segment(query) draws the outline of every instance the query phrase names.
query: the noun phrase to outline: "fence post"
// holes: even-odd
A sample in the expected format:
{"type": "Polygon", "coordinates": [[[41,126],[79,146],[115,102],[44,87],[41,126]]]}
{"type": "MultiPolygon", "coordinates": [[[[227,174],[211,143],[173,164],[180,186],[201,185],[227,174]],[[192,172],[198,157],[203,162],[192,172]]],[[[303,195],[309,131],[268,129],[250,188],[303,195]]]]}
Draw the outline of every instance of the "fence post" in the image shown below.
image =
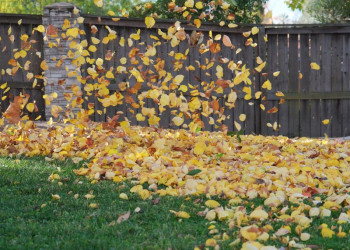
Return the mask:
{"type": "MultiPolygon", "coordinates": [[[[76,20],[80,15],[80,10],[73,5],[68,3],[60,2],[62,3],[56,3],[44,7],[43,24],[46,29],[43,48],[44,58],[49,68],[45,72],[46,82],[45,95],[49,96],[56,91],[58,97],[51,100],[51,108],[46,101],[46,110],[45,115],[47,120],[52,117],[51,110],[52,105],[60,106],[65,112],[65,117],[71,117],[73,113],[77,111],[77,108],[68,107],[66,111],[66,107],[69,103],[66,98],[67,96],[72,94],[72,85],[80,86],[76,76],[72,76],[69,72],[81,72],[72,62],[77,57],[75,53],[77,48],[71,45],[74,40],[78,45],[80,42],[80,35],[75,36],[66,36],[67,29],[71,29],[79,26],[76,20]],[[51,30],[57,30],[57,36],[48,31],[49,25],[51,30]]],[[[62,118],[62,114],[60,114],[59,118],[62,118]]]]}

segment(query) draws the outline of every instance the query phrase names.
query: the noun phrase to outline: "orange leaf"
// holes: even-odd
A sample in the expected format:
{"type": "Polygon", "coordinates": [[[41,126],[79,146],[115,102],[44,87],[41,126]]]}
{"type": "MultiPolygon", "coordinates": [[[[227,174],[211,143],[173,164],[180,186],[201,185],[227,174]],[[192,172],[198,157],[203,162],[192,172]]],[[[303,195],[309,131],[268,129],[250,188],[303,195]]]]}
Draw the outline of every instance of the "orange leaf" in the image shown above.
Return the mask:
{"type": "Polygon", "coordinates": [[[212,43],[209,48],[210,50],[213,54],[217,53],[221,51],[221,45],[218,43],[212,43]]]}
{"type": "Polygon", "coordinates": [[[236,46],[232,45],[230,38],[226,35],[224,35],[222,39],[223,40],[223,44],[226,46],[231,48],[232,49],[236,48],[234,47],[236,46]]]}
{"type": "Polygon", "coordinates": [[[211,103],[211,105],[214,111],[218,111],[219,109],[219,102],[217,100],[213,100],[211,103]]]}
{"type": "Polygon", "coordinates": [[[276,113],[278,110],[278,108],[276,107],[274,107],[267,111],[268,114],[276,113]]]}

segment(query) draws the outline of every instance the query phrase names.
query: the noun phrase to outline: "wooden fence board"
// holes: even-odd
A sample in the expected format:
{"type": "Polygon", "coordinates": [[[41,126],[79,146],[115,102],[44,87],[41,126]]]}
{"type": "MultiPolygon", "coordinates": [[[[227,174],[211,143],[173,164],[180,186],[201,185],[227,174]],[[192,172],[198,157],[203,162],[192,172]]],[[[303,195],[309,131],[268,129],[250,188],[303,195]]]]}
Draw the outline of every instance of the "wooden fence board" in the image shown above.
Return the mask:
{"type": "MultiPolygon", "coordinates": [[[[312,100],[310,104],[311,106],[311,121],[310,126],[311,124],[310,132],[311,130],[311,135],[315,137],[320,134],[321,128],[320,104],[320,100],[312,100]]],[[[311,40],[311,62],[314,62],[321,66],[320,46],[321,42],[321,35],[315,34],[311,34],[310,38],[311,40]]],[[[310,87],[312,91],[316,91],[316,92],[320,91],[320,83],[321,79],[320,74],[320,70],[311,70],[310,75],[310,87]]]]}
{"type": "MultiPolygon", "coordinates": [[[[310,91],[310,59],[309,55],[310,53],[309,49],[310,47],[309,40],[310,38],[308,34],[300,34],[300,56],[301,54],[300,63],[300,71],[302,78],[300,81],[300,93],[306,93],[310,91]]],[[[300,120],[302,121],[300,125],[301,136],[309,135],[311,134],[311,130],[310,126],[311,122],[311,105],[310,101],[306,100],[302,100],[300,107],[300,120]]]]}
{"type": "MultiPolygon", "coordinates": [[[[299,36],[292,33],[289,37],[289,51],[288,66],[289,70],[288,81],[288,92],[295,92],[299,93],[300,91],[299,80],[298,76],[300,67],[298,46],[299,42],[299,36]]],[[[288,130],[287,135],[291,137],[296,137],[300,136],[300,100],[288,100],[286,104],[288,105],[288,130]]]]}
{"type": "MultiPolygon", "coordinates": [[[[278,89],[278,85],[277,78],[273,77],[273,72],[279,71],[279,66],[278,57],[279,59],[278,50],[278,35],[272,35],[268,36],[268,59],[267,57],[268,63],[268,78],[264,80],[270,79],[269,80],[271,81],[272,87],[271,93],[275,93],[278,89]]],[[[267,111],[274,107],[278,107],[278,101],[268,99],[267,102],[263,103],[265,106],[265,111],[264,111],[267,117],[266,122],[272,124],[276,122],[278,123],[278,113],[276,113],[268,114],[267,111]]],[[[272,128],[268,128],[268,132],[267,130],[268,135],[278,135],[278,132],[273,130],[272,128]]],[[[266,124],[262,126],[267,126],[267,124],[266,124]]]]}
{"type": "MultiPolygon", "coordinates": [[[[277,84],[276,89],[284,93],[289,91],[288,81],[289,77],[289,57],[296,56],[288,52],[288,48],[290,45],[288,39],[288,34],[284,35],[278,35],[278,66],[279,64],[278,70],[281,72],[279,76],[277,76],[277,84]]],[[[275,106],[279,108],[278,115],[278,123],[281,127],[279,129],[278,133],[283,135],[288,134],[289,128],[289,108],[288,104],[283,104],[281,105],[279,104],[275,106]]],[[[270,77],[274,78],[272,75],[270,77]]]]}
{"type": "MultiPolygon", "coordinates": [[[[345,35],[344,34],[343,57],[343,91],[349,91],[350,89],[350,35],[349,34],[345,35]]],[[[346,135],[350,134],[350,100],[342,100],[341,115],[342,113],[342,136],[346,136],[346,135]]]]}

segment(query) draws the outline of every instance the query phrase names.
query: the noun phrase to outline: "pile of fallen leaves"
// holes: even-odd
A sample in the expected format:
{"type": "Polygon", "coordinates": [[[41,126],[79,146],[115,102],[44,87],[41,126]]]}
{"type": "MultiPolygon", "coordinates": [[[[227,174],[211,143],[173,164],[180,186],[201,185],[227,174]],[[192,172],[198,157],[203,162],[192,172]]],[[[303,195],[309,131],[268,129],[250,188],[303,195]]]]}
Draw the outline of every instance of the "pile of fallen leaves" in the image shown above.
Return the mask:
{"type": "MultiPolygon", "coordinates": [[[[260,247],[256,240],[265,241],[270,237],[268,233],[272,230],[271,226],[259,227],[259,222],[266,220],[277,220],[297,223],[296,231],[302,241],[307,241],[311,234],[303,232],[318,218],[330,217],[334,211],[341,212],[337,221],[340,225],[337,231],[326,224],[321,225],[320,230],[323,237],[344,237],[347,233],[342,231],[341,224],[350,222],[349,197],[350,171],[350,141],[306,138],[290,139],[286,137],[242,136],[240,141],[236,136],[232,137],[223,132],[203,132],[194,126],[191,130],[169,130],[154,128],[133,127],[126,121],[119,122],[115,118],[106,123],[100,123],[52,124],[46,128],[38,129],[32,121],[24,122],[18,127],[6,126],[0,134],[0,154],[12,156],[23,155],[27,156],[42,155],[48,160],[72,158],[74,162],[87,161],[84,167],[74,171],[79,175],[85,175],[94,182],[107,179],[116,182],[131,181],[135,184],[130,191],[138,194],[141,199],[151,199],[153,195],[166,195],[179,196],[204,194],[210,197],[218,197],[229,200],[227,207],[213,200],[206,201],[207,209],[200,214],[208,220],[227,220],[230,227],[240,227],[241,239],[260,247]],[[265,206],[271,208],[268,213],[261,205],[249,214],[241,204],[243,199],[253,200],[258,197],[262,198],[265,206]],[[304,198],[312,198],[312,204],[303,204],[304,198]],[[290,202],[296,205],[293,208],[289,207],[290,202]],[[318,196],[323,194],[326,198],[322,199],[318,196]],[[148,187],[144,188],[146,182],[148,187]]],[[[291,232],[290,226],[283,226],[274,233],[274,237],[285,237],[291,232]]],[[[178,217],[188,219],[191,215],[184,211],[171,211],[178,217]]],[[[294,241],[290,243],[294,246],[303,245],[294,241]]],[[[217,241],[213,239],[207,245],[217,241]]]]}

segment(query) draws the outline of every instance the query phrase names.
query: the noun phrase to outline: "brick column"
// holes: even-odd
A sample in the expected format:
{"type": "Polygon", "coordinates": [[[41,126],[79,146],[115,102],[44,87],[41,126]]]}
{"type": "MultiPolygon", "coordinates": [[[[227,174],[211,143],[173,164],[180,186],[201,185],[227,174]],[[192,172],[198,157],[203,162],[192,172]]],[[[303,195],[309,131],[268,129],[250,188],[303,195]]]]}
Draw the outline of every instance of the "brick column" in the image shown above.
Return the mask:
{"type": "Polygon", "coordinates": [[[81,85],[77,79],[77,77],[67,73],[75,71],[79,74],[80,70],[72,62],[77,57],[75,52],[77,48],[69,45],[75,40],[79,45],[80,41],[80,35],[76,36],[67,35],[67,30],[80,27],[76,20],[80,15],[80,11],[72,4],[61,2],[63,3],[57,3],[44,7],[43,24],[46,29],[44,40],[44,58],[48,66],[48,70],[45,71],[46,85],[45,90],[45,94],[49,96],[54,92],[58,94],[57,98],[53,99],[50,106],[46,105],[46,120],[48,120],[52,117],[51,110],[52,105],[61,106],[63,110],[58,118],[63,118],[63,114],[70,117],[79,109],[77,108],[72,109],[69,107],[66,112],[66,107],[69,102],[65,98],[64,93],[72,94],[72,85],[80,86],[81,85]],[[52,36],[50,30],[57,30],[57,36],[52,36]],[[57,65],[61,58],[62,66],[57,65]]]}

